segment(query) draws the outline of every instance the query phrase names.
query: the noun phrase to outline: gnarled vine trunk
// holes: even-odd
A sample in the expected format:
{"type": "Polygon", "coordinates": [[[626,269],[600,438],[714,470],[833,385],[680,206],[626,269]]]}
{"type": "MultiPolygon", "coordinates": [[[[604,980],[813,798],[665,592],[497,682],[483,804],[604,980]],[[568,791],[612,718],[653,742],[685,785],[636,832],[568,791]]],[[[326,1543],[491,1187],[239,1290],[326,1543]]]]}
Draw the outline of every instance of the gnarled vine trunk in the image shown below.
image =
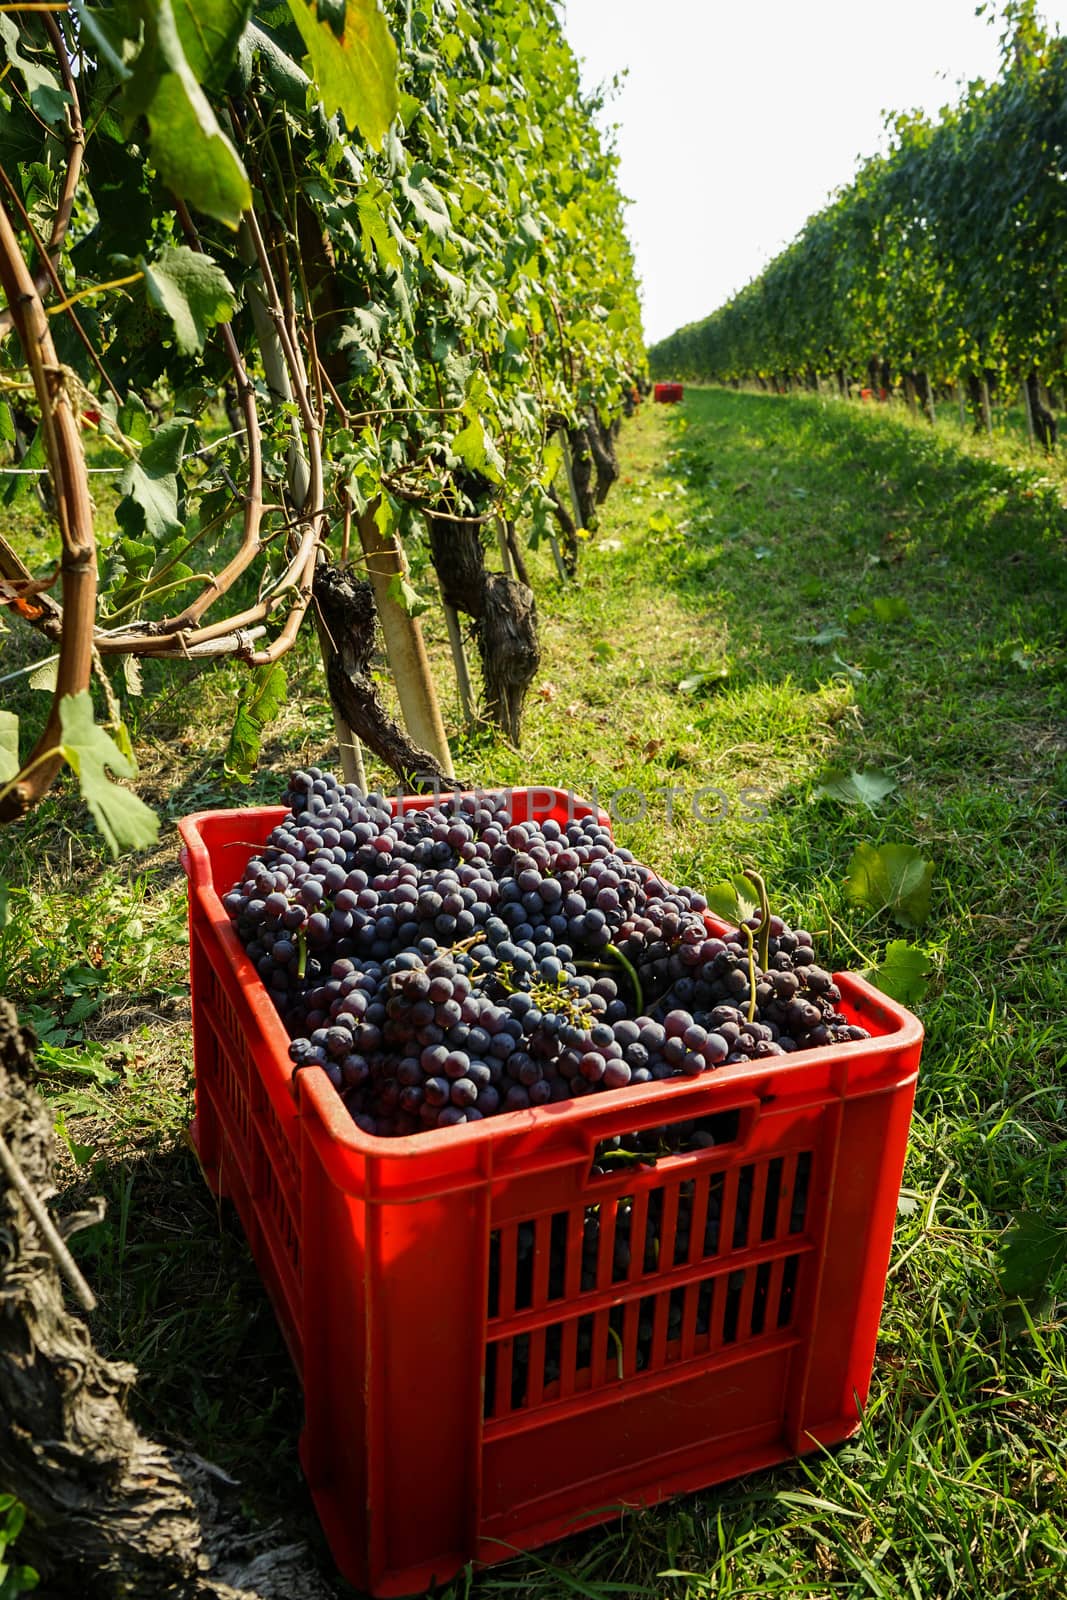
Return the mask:
{"type": "Polygon", "coordinates": [[[1031,369],[1026,378],[1025,384],[1034,434],[1047,453],[1051,453],[1057,441],[1057,421],[1050,405],[1048,392],[1042,384],[1035,369],[1031,369]]]}
{"type": "Polygon", "coordinates": [[[590,443],[590,429],[585,425],[566,429],[566,436],[570,449],[573,485],[580,524],[588,533],[594,532],[598,526],[597,499],[594,490],[594,463],[590,443]]]}
{"type": "Polygon", "coordinates": [[[328,642],[326,668],[332,703],[345,724],[403,781],[417,787],[417,780],[437,778],[449,786],[455,781],[432,753],[418,744],[390,717],[371,676],[370,665],[375,646],[377,611],[371,583],[354,572],[323,561],[317,567],[314,580],[314,597],[328,642]]]}
{"type": "Polygon", "coordinates": [[[540,662],[535,599],[531,588],[517,580],[486,569],[479,525],[437,513],[428,519],[431,555],[445,602],[472,619],[474,636],[482,664],[486,711],[515,745],[520,742],[524,701],[540,662]]]}
{"type": "Polygon", "coordinates": [[[992,434],[992,423],[989,384],[986,376],[972,372],[967,375],[967,385],[974,422],[974,432],[992,434]]]}
{"type": "MultiPolygon", "coordinates": [[[[31,1086],[31,1037],[20,1028],[13,1006],[0,998],[0,1125],[4,1174],[0,1194],[0,1485],[27,1506],[27,1520],[13,1553],[20,1563],[32,1565],[42,1576],[42,1595],[90,1600],[303,1600],[326,1600],[327,1589],[316,1574],[309,1551],[291,1544],[260,1551],[255,1562],[254,1585],[246,1587],[240,1563],[226,1562],[225,1550],[239,1548],[244,1536],[237,1516],[229,1523],[206,1485],[212,1470],[144,1436],[128,1416],[124,1401],[138,1374],[131,1365],[107,1360],[95,1350],[87,1324],[68,1309],[57,1263],[39,1214],[52,1192],[53,1139],[50,1112],[31,1086]]],[[[81,1217],[50,1225],[68,1237],[81,1217]]]]}
{"type": "Polygon", "coordinates": [[[598,505],[603,503],[621,473],[615,449],[615,440],[622,423],[617,419],[612,426],[604,429],[594,408],[590,408],[586,429],[589,446],[593,458],[596,474],[595,500],[598,505]]]}

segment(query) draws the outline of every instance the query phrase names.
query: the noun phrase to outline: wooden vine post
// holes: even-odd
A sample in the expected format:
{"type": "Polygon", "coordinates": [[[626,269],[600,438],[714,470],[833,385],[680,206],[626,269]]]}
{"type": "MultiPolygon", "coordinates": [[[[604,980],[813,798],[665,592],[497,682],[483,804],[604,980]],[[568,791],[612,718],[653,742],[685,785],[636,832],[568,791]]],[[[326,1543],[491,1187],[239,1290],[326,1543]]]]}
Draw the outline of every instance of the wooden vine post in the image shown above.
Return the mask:
{"type": "Polygon", "coordinates": [[[396,596],[396,580],[406,578],[407,566],[403,550],[394,534],[382,534],[376,519],[374,505],[357,518],[357,531],[366,560],[367,573],[373,589],[388,658],[400,702],[404,723],[413,740],[432,754],[447,777],[454,777],[451,754],[418,618],[411,616],[396,596]]]}
{"type": "Polygon", "coordinates": [[[442,606],[464,719],[467,726],[473,726],[477,719],[474,695],[458,612],[454,606],[442,599],[442,606]]]}

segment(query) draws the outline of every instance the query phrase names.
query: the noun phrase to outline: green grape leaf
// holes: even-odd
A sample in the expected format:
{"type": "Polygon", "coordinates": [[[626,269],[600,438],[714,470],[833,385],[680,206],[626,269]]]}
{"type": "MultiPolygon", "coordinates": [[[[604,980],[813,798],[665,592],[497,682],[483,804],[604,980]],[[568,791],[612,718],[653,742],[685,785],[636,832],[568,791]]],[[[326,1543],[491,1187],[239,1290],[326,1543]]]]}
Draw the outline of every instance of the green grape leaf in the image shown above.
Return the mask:
{"type": "Polygon", "coordinates": [[[178,489],[177,474],[188,429],[187,421],[175,419],[156,430],[136,461],[128,462],[118,485],[125,500],[116,508],[116,514],[125,532],[135,536],[143,532],[150,539],[158,542],[168,534],[180,531],[183,525],[178,512],[178,489]]]}
{"type": "Polygon", "coordinates": [[[70,8],[77,17],[79,35],[90,48],[90,53],[100,65],[105,65],[121,84],[130,77],[130,70],[123,59],[124,37],[118,16],[101,13],[89,5],[87,0],[70,0],[70,8]]]}
{"type": "Polygon", "coordinates": [[[21,471],[12,475],[3,492],[3,503],[5,507],[12,507],[22,497],[30,495],[37,480],[32,475],[31,469],[39,469],[46,474],[48,470],[48,461],[43,428],[38,427],[35,432],[28,448],[18,464],[21,471]]]}
{"type": "Polygon", "coordinates": [[[1012,1229],[1001,1240],[998,1252],[997,1270],[1001,1289],[1008,1298],[1029,1301],[1039,1301],[1044,1297],[1067,1261],[1067,1226],[1052,1223],[1034,1213],[1024,1212],[1014,1217],[1012,1229]]]}
{"type": "Polygon", "coordinates": [[[31,106],[46,123],[54,125],[63,121],[70,97],[63,91],[58,76],[34,57],[23,55],[19,46],[27,41],[20,39],[19,28],[9,15],[0,14],[0,35],[9,61],[22,77],[31,106]]]}
{"type": "Polygon", "coordinates": [[[362,250],[369,260],[375,253],[384,267],[398,272],[401,266],[401,255],[399,245],[389,229],[381,208],[388,203],[387,198],[378,199],[362,192],[356,199],[356,210],[360,225],[362,250]]]}
{"type": "Polygon", "coordinates": [[[91,695],[87,689],[76,695],[65,695],[60,703],[63,757],[78,777],[81,791],[112,853],[117,856],[122,848],[144,849],[158,841],[159,819],[139,797],[109,780],[108,771],[119,777],[132,778],[136,773],[135,765],[120,749],[104,729],[94,723],[91,695]]]}
{"type": "Polygon", "coordinates": [[[429,603],[422,598],[402,573],[396,573],[390,580],[387,590],[387,598],[402,609],[410,617],[416,617],[426,612],[429,608],[429,603]]]}
{"type": "Polygon", "coordinates": [[[177,29],[188,64],[197,82],[213,89],[221,89],[230,75],[237,57],[238,45],[253,9],[252,0],[171,0],[177,29]]]}
{"type": "Polygon", "coordinates": [[[247,174],[233,146],[219,128],[195,80],[175,73],[163,75],[147,116],[152,137],[152,159],[163,182],[192,206],[236,230],[243,212],[251,208],[251,190],[247,174]]]}
{"type": "Polygon", "coordinates": [[[563,456],[562,447],[556,436],[552,434],[546,443],[543,454],[539,481],[545,488],[549,488],[553,482],[562,464],[563,456]]]}
{"type": "Polygon", "coordinates": [[[140,446],[146,445],[152,437],[152,420],[144,401],[135,390],[131,390],[117,415],[118,426],[126,439],[140,446]]]}
{"type": "Polygon", "coordinates": [[[376,151],[379,147],[399,108],[396,47],[376,0],[346,0],[343,32],[340,37],[312,0],[288,0],[289,7],[308,52],[311,74],[328,115],[340,111],[350,128],[358,129],[376,151]]]}
{"type": "Polygon", "coordinates": [[[875,771],[868,772],[846,771],[839,769],[831,769],[814,792],[814,799],[829,798],[836,799],[847,805],[863,805],[872,810],[883,800],[898,788],[897,782],[884,773],[875,771]]]}
{"type": "Polygon", "coordinates": [[[753,916],[759,909],[759,894],[754,884],[744,874],[739,874],[730,879],[714,884],[707,890],[705,895],[709,911],[722,920],[736,926],[753,916]]]}
{"type": "Polygon", "coordinates": [[[0,784],[6,783],[12,780],[20,770],[19,751],[19,717],[13,713],[0,710],[0,784]]]}
{"type": "Polygon", "coordinates": [[[849,867],[845,888],[849,900],[874,912],[889,910],[902,927],[919,928],[929,916],[933,863],[926,861],[916,847],[900,844],[889,844],[879,847],[862,842],[857,847],[849,867]]]}
{"type": "Polygon", "coordinates": [[[503,463],[479,416],[475,414],[464,428],[452,439],[450,447],[453,455],[464,465],[494,482],[501,482],[503,478],[503,463]]]}
{"type": "Polygon", "coordinates": [[[228,138],[222,131],[186,57],[171,0],[141,0],[144,40],[133,71],[125,85],[122,104],[127,123],[132,124],[142,113],[147,117],[150,133],[150,158],[163,182],[190,205],[236,230],[243,212],[251,207],[251,188],[246,170],[228,138]]]}
{"type": "Polygon", "coordinates": [[[428,180],[415,181],[414,174],[411,181],[401,177],[400,190],[412,207],[415,218],[420,227],[438,239],[445,239],[451,230],[451,220],[447,204],[437,189],[428,180]]]}
{"type": "Polygon", "coordinates": [[[253,52],[258,56],[259,64],[267,83],[273,94],[292,110],[301,115],[305,112],[310,81],[303,69],[267,34],[253,22],[249,25],[241,41],[241,48],[250,58],[253,52]]]}
{"type": "Polygon", "coordinates": [[[227,776],[244,783],[249,782],[260,755],[263,729],[280,712],[286,701],[287,683],[285,670],[279,662],[255,669],[239,701],[224,760],[224,770],[227,776]]]}
{"type": "Polygon", "coordinates": [[[178,348],[184,354],[197,354],[202,352],[210,327],[218,323],[229,321],[235,308],[236,300],[231,284],[220,267],[208,257],[183,245],[165,248],[152,262],[140,259],[149,301],[169,316],[173,324],[178,348]]]}
{"type": "Polygon", "coordinates": [[[904,940],[894,940],[888,944],[884,958],[878,967],[864,970],[861,975],[886,995],[904,1005],[913,1005],[924,999],[929,975],[935,965],[921,948],[904,940]]]}
{"type": "Polygon", "coordinates": [[[49,692],[54,692],[58,678],[58,657],[53,657],[44,659],[27,677],[28,687],[36,691],[49,692]]]}

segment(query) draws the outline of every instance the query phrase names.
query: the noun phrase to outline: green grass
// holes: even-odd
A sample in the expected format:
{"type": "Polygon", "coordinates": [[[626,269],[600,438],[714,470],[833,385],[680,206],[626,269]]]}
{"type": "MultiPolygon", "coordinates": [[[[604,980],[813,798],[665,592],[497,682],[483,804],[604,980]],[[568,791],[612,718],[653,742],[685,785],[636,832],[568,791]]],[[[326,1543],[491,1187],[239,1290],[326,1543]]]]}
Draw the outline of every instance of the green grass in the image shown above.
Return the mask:
{"type": "MultiPolygon", "coordinates": [[[[542,550],[533,555],[546,656],[519,754],[485,728],[462,733],[453,688],[442,690],[458,769],[478,783],[545,782],[615,798],[622,818],[649,796],[644,818],[616,823],[618,840],[680,880],[706,885],[755,860],[784,915],[815,930],[828,964],[873,964],[900,928],[849,903],[843,881],[858,841],[913,843],[935,864],[932,918],[916,937],[935,961],[922,1011],[927,1035],[873,1385],[862,1432],[843,1448],[639,1515],[449,1586],[447,1596],[650,1596],[678,1600],[715,1596],[1062,1597],[1067,1583],[1064,1288],[1028,1313],[1004,1303],[994,1268],[997,1244],[1014,1213],[1027,1209],[1067,1226],[1067,800],[1067,478],[1010,441],[971,441],[947,419],[936,431],[890,409],[692,389],[682,408],[646,408],[622,439],[623,477],[583,558],[580,584],[560,587],[542,550]],[[828,768],[886,772],[898,786],[874,813],[814,796],[828,768]],[[698,821],[690,800],[703,787],[708,817],[698,821]]],[[[220,774],[237,669],[161,671],[133,712],[145,792],[167,820],[159,850],[144,862],[107,864],[66,787],[4,838],[13,923],[0,938],[0,986],[53,1032],[41,1079],[65,1118],[64,1206],[104,1193],[107,1219],[73,1241],[103,1301],[94,1328],[101,1345],[141,1366],[135,1405],[146,1425],[215,1459],[240,1479],[250,1511],[283,1517],[330,1571],[295,1459],[300,1395],[237,1227],[208,1197],[184,1138],[191,1082],[174,818],[187,811],[277,795],[289,764],[333,757],[322,677],[309,646],[291,659],[292,703],[272,730],[252,789],[229,789],[220,774]]],[[[429,617],[432,658],[446,684],[442,627],[429,617]]]]}

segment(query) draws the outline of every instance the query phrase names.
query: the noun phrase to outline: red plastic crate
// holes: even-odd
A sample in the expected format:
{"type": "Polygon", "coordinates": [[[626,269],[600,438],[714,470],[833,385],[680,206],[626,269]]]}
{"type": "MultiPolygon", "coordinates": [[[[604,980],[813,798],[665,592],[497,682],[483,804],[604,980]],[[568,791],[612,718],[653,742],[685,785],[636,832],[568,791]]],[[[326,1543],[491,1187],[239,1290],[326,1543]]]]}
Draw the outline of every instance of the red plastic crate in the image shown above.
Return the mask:
{"type": "MultiPolygon", "coordinates": [[[[188,878],[197,1107],[193,1136],[209,1185],[235,1203],[303,1385],[306,1412],[299,1455],[335,1560],[349,1582],[378,1596],[404,1595],[447,1579],[469,1561],[493,1562],[617,1514],[792,1458],[851,1435],[868,1392],[922,1040],[919,1021],[858,978],[839,974],[843,1012],[875,1034],[870,1040],[606,1093],[406,1138],[379,1139],[358,1130],[320,1069],[292,1073],[284,1029],[219,900],[285,812],[275,808],[198,814],[180,822],[188,878]],[[606,1177],[590,1173],[598,1140],[693,1118],[709,1118],[716,1145],[606,1177]],[[629,1229],[629,1262],[614,1250],[616,1228],[629,1229]],[[582,1250],[588,1220],[599,1219],[596,1251],[582,1250]]],[[[530,814],[567,819],[567,797],[554,790],[513,791],[515,820],[530,814]]]]}
{"type": "Polygon", "coordinates": [[[683,384],[674,382],[661,382],[654,385],[654,401],[665,403],[680,402],[683,398],[683,384]]]}

